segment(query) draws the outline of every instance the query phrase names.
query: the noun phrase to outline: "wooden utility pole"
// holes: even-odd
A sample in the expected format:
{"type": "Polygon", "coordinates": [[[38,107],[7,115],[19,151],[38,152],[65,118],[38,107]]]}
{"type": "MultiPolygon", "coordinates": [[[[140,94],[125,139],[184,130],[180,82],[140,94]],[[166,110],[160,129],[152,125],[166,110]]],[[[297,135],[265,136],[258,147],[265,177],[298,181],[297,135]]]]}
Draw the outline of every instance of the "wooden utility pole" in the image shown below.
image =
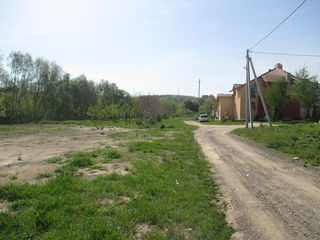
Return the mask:
{"type": "Polygon", "coordinates": [[[249,56],[249,49],[247,49],[246,52],[246,102],[247,106],[246,113],[246,128],[248,128],[248,114],[249,116],[250,124],[250,128],[253,129],[252,113],[251,102],[250,85],[250,73],[249,56]]]}
{"type": "Polygon", "coordinates": [[[253,65],[252,60],[253,59],[249,58],[249,61],[254,75],[255,81],[258,91],[263,107],[265,113],[268,121],[269,126],[272,126],[271,120],[269,115],[268,111],[264,98],[262,91],[260,88],[260,86],[258,82],[256,73],[253,65]]]}

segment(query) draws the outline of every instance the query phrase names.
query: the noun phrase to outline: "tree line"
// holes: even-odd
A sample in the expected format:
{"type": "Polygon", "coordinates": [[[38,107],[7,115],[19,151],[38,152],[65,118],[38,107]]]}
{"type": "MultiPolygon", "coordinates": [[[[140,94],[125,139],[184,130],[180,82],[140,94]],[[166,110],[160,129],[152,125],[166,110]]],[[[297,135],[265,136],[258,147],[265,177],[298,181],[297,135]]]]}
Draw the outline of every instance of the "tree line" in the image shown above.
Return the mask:
{"type": "Polygon", "coordinates": [[[42,120],[79,120],[83,119],[106,120],[118,120],[122,118],[129,122],[131,118],[146,119],[160,119],[164,117],[193,115],[200,111],[210,113],[215,99],[213,96],[204,96],[200,99],[190,97],[170,96],[132,96],[127,92],[117,87],[117,85],[106,80],[102,80],[97,83],[89,79],[84,75],[73,78],[56,63],[43,58],[39,58],[33,59],[29,53],[23,53],[19,51],[15,51],[10,53],[6,59],[0,55],[0,123],[23,123],[42,120]]]}

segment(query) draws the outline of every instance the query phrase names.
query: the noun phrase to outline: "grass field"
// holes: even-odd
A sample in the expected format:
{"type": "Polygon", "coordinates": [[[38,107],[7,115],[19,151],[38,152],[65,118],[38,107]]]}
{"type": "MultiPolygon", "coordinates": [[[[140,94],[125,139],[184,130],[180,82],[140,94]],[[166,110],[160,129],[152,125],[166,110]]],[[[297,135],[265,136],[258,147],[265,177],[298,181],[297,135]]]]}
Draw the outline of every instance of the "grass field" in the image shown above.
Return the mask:
{"type": "Polygon", "coordinates": [[[47,182],[40,184],[29,184],[23,185],[13,184],[0,186],[0,202],[5,210],[0,211],[0,239],[211,239],[229,239],[233,231],[227,224],[223,210],[225,204],[221,201],[219,192],[211,177],[208,165],[201,153],[199,147],[193,137],[194,127],[183,124],[181,120],[174,120],[170,119],[145,130],[137,129],[129,132],[115,133],[112,138],[125,140],[129,142],[116,149],[107,147],[89,152],[73,153],[65,156],[48,159],[53,164],[59,164],[53,177],[48,173],[39,174],[37,178],[50,178],[47,182]],[[106,174],[93,178],[89,178],[82,175],[83,169],[88,168],[94,171],[98,171],[106,164],[118,164],[127,163],[126,174],[114,173],[106,174]]]}
{"type": "Polygon", "coordinates": [[[260,143],[267,147],[276,149],[282,152],[289,154],[294,157],[298,157],[302,159],[306,162],[316,166],[320,166],[320,124],[314,123],[306,123],[302,124],[289,124],[272,127],[260,127],[256,128],[252,131],[249,129],[237,129],[233,132],[238,135],[243,136],[260,143]]]}
{"type": "Polygon", "coordinates": [[[72,125],[76,125],[94,127],[98,128],[109,127],[113,127],[134,128],[146,128],[151,127],[149,126],[153,124],[148,124],[148,122],[137,119],[131,119],[130,123],[122,119],[115,121],[103,121],[83,120],[75,120],[55,121],[40,121],[36,123],[43,124],[53,124],[72,125]]]}
{"type": "Polygon", "coordinates": [[[233,121],[227,120],[229,121],[215,120],[211,120],[208,122],[204,122],[201,124],[212,125],[243,125],[246,123],[243,121],[233,121]]]}

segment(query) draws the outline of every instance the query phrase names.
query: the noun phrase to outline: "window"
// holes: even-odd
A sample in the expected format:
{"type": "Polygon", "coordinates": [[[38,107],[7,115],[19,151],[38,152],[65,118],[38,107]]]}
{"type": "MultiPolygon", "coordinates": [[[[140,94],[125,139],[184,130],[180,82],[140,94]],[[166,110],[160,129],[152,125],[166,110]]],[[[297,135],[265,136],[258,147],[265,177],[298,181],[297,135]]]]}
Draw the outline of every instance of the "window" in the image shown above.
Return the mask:
{"type": "Polygon", "coordinates": [[[254,84],[250,84],[250,97],[252,98],[256,98],[256,94],[257,88],[256,87],[256,83],[252,83],[254,84]]]}
{"type": "Polygon", "coordinates": [[[251,105],[252,111],[256,111],[256,102],[251,102],[251,105]]]}

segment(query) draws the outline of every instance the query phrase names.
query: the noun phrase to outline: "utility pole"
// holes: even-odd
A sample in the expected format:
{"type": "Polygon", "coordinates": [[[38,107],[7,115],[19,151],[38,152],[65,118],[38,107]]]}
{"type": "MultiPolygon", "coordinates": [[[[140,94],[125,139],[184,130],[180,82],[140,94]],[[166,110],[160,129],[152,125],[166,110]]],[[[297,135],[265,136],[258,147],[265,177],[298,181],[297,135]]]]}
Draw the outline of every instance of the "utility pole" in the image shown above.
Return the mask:
{"type": "MultiPolygon", "coordinates": [[[[246,68],[245,66],[246,72],[246,79],[245,94],[245,116],[246,128],[248,128],[248,90],[247,86],[248,82],[248,64],[246,61],[246,68]]],[[[248,56],[248,51],[247,54],[248,56]]]]}
{"type": "Polygon", "coordinates": [[[249,54],[249,49],[247,49],[246,52],[246,107],[247,105],[246,114],[246,128],[248,128],[248,114],[249,116],[250,124],[250,128],[253,129],[252,113],[251,102],[250,85],[250,75],[249,54]]]}
{"type": "Polygon", "coordinates": [[[198,101],[200,98],[200,85],[201,83],[199,78],[199,80],[198,93],[198,101]]]}
{"type": "Polygon", "coordinates": [[[268,111],[264,98],[262,91],[260,88],[260,86],[258,82],[256,73],[253,65],[252,60],[253,59],[249,58],[249,61],[254,75],[255,81],[258,91],[263,107],[265,113],[268,121],[269,126],[272,126],[271,120],[269,115],[268,111]]]}

